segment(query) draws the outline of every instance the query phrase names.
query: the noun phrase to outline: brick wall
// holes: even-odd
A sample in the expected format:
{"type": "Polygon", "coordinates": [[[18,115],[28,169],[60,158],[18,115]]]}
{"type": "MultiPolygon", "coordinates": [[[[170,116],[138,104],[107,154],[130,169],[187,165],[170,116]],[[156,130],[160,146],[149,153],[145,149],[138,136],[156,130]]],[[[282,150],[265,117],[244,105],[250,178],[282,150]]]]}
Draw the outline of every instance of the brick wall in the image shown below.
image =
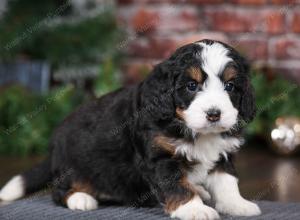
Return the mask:
{"type": "Polygon", "coordinates": [[[128,31],[129,37],[118,46],[127,53],[127,59],[124,63],[124,71],[126,75],[127,82],[133,82],[142,78],[144,73],[159,61],[167,57],[178,47],[184,44],[205,38],[217,39],[228,43],[232,45],[244,54],[252,61],[255,68],[267,67],[272,69],[276,72],[288,75],[300,81],[300,1],[292,0],[229,0],[225,1],[217,0],[167,0],[163,1],[153,0],[117,0],[118,11],[117,12],[120,25],[128,31]]]}

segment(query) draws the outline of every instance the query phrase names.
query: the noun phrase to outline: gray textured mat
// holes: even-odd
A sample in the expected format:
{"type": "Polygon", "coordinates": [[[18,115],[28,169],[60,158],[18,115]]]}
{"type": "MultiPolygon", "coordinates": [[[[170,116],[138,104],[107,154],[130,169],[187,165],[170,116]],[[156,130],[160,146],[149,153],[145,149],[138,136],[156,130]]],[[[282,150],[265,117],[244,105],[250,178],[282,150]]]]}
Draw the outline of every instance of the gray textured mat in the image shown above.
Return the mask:
{"type": "MultiPolygon", "coordinates": [[[[49,196],[44,196],[40,197],[36,197],[20,200],[8,205],[2,206],[0,208],[0,220],[22,220],[65,219],[77,219],[117,220],[121,219],[132,220],[136,219],[141,220],[171,219],[163,212],[162,208],[144,208],[122,207],[100,207],[98,210],[85,212],[77,211],[72,211],[62,207],[55,206],[52,202],[49,196]]],[[[254,219],[263,219],[267,220],[271,219],[286,220],[300,220],[300,203],[281,203],[262,201],[258,203],[261,208],[263,213],[261,216],[242,218],[223,217],[222,219],[243,219],[247,220],[254,219]]]]}

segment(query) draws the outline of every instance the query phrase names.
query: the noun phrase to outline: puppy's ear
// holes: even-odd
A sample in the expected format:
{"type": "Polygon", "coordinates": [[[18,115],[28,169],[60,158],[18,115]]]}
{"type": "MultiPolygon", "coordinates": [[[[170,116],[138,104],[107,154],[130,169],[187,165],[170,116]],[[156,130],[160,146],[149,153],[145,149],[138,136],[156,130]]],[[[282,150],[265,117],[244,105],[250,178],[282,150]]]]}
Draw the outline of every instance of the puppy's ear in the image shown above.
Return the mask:
{"type": "Polygon", "coordinates": [[[250,81],[249,79],[245,89],[241,99],[240,108],[240,114],[242,117],[244,121],[249,122],[253,120],[256,114],[256,108],[254,92],[252,85],[251,86],[250,81]]]}
{"type": "Polygon", "coordinates": [[[167,61],[157,65],[146,80],[142,83],[142,89],[141,98],[142,106],[147,109],[147,111],[155,121],[173,119],[175,112],[174,97],[173,99],[174,87],[175,87],[174,82],[175,73],[170,69],[172,68],[171,61],[167,60],[167,61]]]}
{"type": "Polygon", "coordinates": [[[243,71],[245,75],[243,76],[245,76],[244,80],[245,80],[244,84],[243,91],[240,103],[240,114],[243,120],[247,122],[249,122],[253,120],[256,114],[256,104],[254,90],[251,84],[251,82],[249,74],[249,70],[250,70],[248,61],[246,59],[242,58],[243,71]]]}

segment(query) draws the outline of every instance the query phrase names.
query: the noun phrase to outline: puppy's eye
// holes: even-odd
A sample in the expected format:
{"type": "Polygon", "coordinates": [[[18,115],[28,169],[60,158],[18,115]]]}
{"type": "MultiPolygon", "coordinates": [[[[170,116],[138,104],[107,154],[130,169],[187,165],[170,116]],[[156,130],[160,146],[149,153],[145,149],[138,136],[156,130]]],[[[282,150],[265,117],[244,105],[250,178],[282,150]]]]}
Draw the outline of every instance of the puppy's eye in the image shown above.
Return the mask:
{"type": "Polygon", "coordinates": [[[188,90],[192,91],[196,91],[198,87],[198,83],[194,81],[191,81],[187,83],[187,86],[188,90]]]}
{"type": "Polygon", "coordinates": [[[230,92],[234,90],[234,84],[231,82],[227,82],[226,84],[225,82],[224,89],[229,92],[230,92]]]}

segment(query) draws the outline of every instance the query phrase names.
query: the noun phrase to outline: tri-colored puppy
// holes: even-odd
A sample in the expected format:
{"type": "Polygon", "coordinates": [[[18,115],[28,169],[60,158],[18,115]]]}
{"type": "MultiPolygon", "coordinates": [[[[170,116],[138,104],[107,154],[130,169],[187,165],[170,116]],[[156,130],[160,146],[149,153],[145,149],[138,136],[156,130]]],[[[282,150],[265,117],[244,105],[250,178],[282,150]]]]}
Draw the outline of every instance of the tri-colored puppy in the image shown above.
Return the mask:
{"type": "Polygon", "coordinates": [[[240,134],[245,122],[251,121],[255,114],[255,102],[248,74],[249,68],[244,58],[230,46],[220,42],[209,40],[203,40],[179,48],[170,58],[157,65],[152,72],[144,81],[133,87],[120,89],[83,106],[69,116],[55,132],[51,140],[49,157],[41,164],[15,177],[4,186],[0,193],[0,199],[10,201],[41,189],[53,182],[53,198],[55,202],[71,209],[86,210],[96,209],[102,200],[113,200],[128,206],[149,206],[161,203],[169,216],[184,219],[214,219],[219,218],[218,212],[238,216],[248,216],[261,214],[258,205],[244,199],[239,193],[238,182],[232,162],[232,154],[238,150],[242,141],[240,134]],[[214,208],[207,206],[203,201],[211,198],[215,204],[214,208]]]}

